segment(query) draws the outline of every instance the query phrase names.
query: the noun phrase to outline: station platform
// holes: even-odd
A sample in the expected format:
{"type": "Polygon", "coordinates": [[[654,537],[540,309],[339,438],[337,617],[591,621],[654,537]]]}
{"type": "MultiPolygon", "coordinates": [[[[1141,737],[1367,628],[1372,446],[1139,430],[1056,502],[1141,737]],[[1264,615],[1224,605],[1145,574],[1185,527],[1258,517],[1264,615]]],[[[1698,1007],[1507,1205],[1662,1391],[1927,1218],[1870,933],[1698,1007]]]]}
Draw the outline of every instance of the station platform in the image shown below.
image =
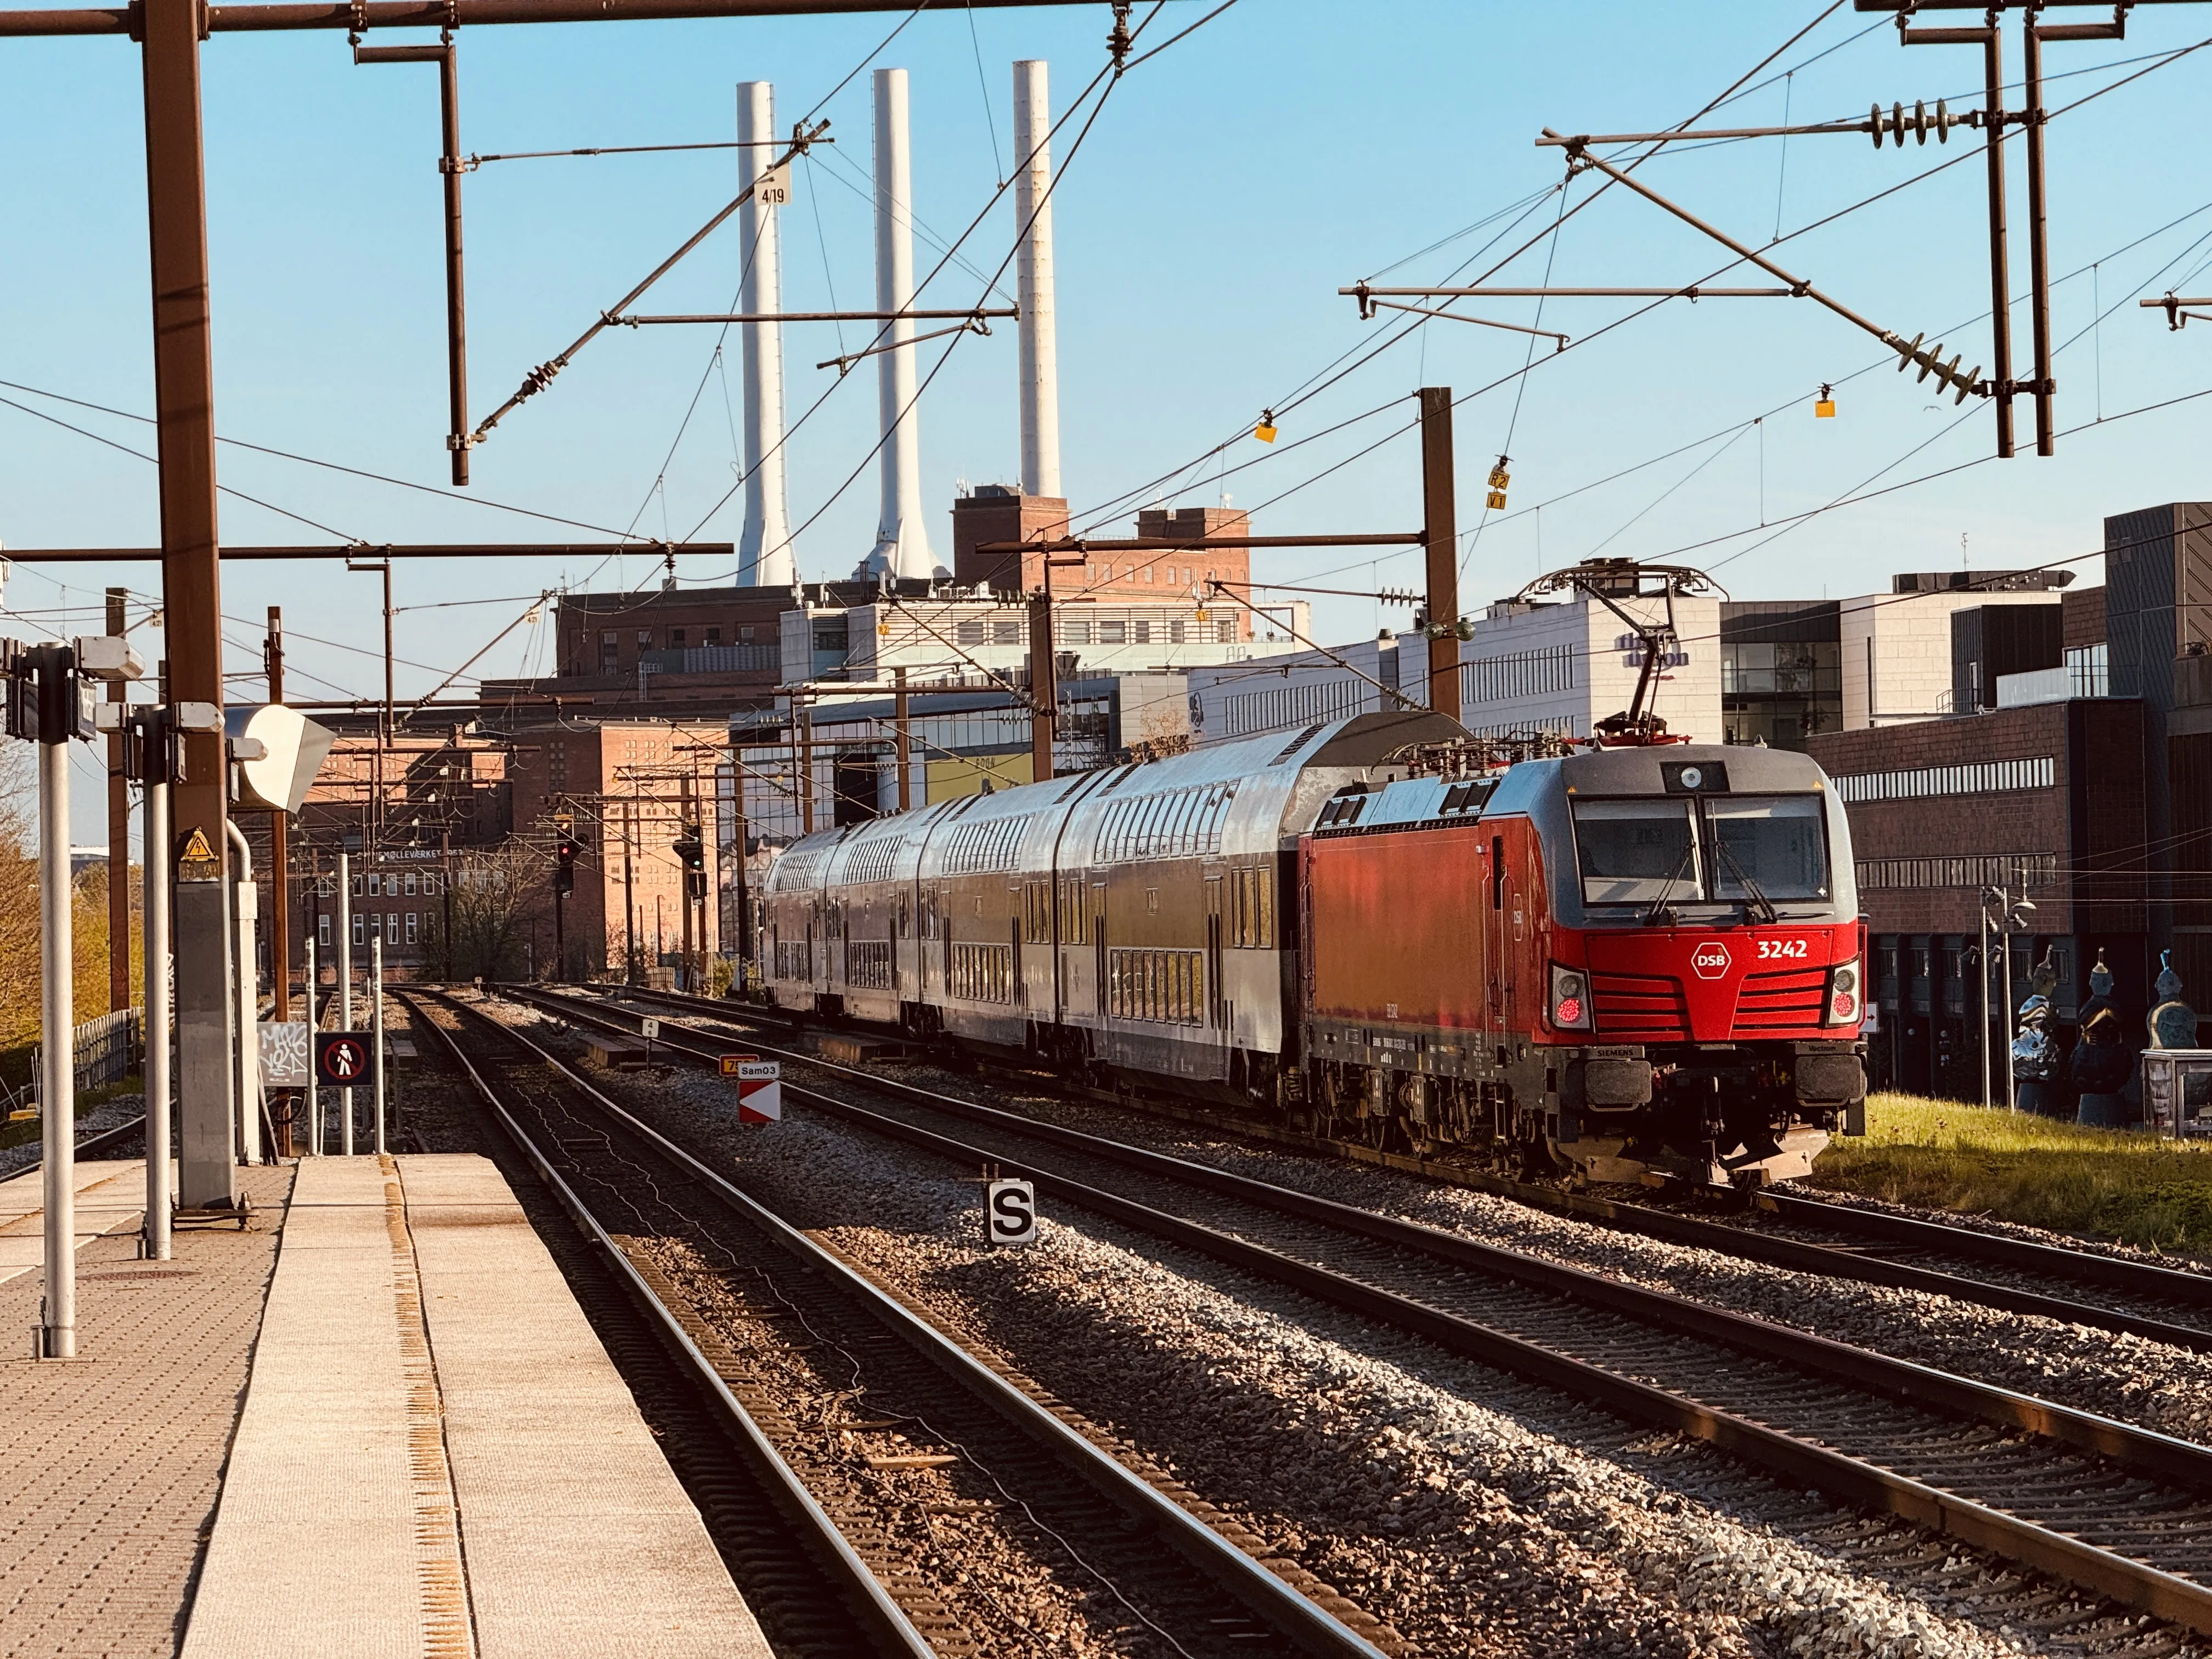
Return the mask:
{"type": "MultiPolygon", "coordinates": [[[[605,1653],[669,1659],[769,1654],[768,1644],[612,1364],[495,1167],[475,1156],[328,1158],[240,1172],[257,1212],[248,1229],[179,1231],[173,1263],[132,1261],[143,1168],[131,1164],[85,1187],[80,1225],[91,1230],[111,1214],[88,1206],[106,1194],[116,1228],[80,1248],[79,1360],[42,1363],[27,1358],[38,1307],[35,1271],[0,1284],[0,1321],[21,1329],[21,1358],[0,1363],[0,1620],[9,1655],[244,1656],[280,1652],[498,1659],[605,1653]]],[[[0,1240],[36,1221],[35,1198],[0,1186],[0,1240]]]]}

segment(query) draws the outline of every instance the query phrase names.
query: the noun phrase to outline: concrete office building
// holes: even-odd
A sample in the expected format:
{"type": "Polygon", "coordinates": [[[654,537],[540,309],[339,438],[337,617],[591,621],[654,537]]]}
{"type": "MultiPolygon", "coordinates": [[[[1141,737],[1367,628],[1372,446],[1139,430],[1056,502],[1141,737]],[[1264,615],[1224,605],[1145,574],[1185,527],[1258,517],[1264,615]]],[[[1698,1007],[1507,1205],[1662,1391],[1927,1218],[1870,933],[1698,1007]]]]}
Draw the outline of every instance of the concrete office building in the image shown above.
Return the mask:
{"type": "Polygon", "coordinates": [[[1898,1086],[1974,1099],[1980,1091],[1979,890],[2025,879],[2034,931],[2015,941],[2010,992],[1992,966],[1990,1043],[2001,1052],[2029,963],[2048,954],[2059,975],[2054,1002],[2063,1042],[2086,993],[2086,975],[2101,951],[2114,971],[2124,1030],[2138,1043],[2160,956],[2168,951],[2199,1006],[2212,992],[2212,622],[2191,596],[2212,592],[2212,503],[2176,503],[2107,519],[2104,586],[2046,598],[2063,580],[2035,572],[2036,586],[1948,587],[1954,678],[1939,717],[1814,738],[1811,751],[1834,776],[1850,813],[1874,957],[1870,989],[1883,1026],[1873,1048],[1879,1074],[1898,1086]]]}

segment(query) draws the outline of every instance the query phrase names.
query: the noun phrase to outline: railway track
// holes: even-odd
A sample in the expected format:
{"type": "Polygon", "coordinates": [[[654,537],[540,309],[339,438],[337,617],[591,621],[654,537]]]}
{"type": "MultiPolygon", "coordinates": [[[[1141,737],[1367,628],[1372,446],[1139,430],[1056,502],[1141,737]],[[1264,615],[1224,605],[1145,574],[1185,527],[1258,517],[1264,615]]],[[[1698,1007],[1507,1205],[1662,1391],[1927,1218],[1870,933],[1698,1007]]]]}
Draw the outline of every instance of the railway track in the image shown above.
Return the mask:
{"type": "Polygon", "coordinates": [[[781,1473],[786,1509],[800,1508],[927,1644],[916,1650],[947,1656],[975,1651],[938,1581],[920,1568],[880,1507],[813,1496],[809,1474],[857,1462],[852,1442],[884,1448],[856,1457],[872,1469],[957,1468],[976,1491],[954,1507],[1020,1510],[1105,1595],[1093,1596],[1140,1650],[1206,1655],[1304,1654],[1338,1659],[1376,1659],[1388,1651],[1351,1626],[1375,1623],[1340,1599],[1327,1608],[1286,1580],[1306,1577],[1287,1561],[1271,1570],[1155,1483],[1121,1463],[1039,1389],[960,1346],[856,1265],[781,1218],[617,1104],[543,1048],[454,999],[437,1001],[506,1039],[469,1054],[436,1019],[447,1050],[520,1149],[628,1278],[744,1437],[781,1473]],[[768,1316],[799,1319],[810,1344],[849,1359],[857,1379],[824,1402],[837,1408],[817,1421],[744,1401],[745,1366],[714,1313],[680,1285],[651,1243],[674,1237],[768,1274],[768,1316]],[[624,1233],[603,1218],[610,1209],[629,1217],[624,1233]]]}
{"type": "MultiPolygon", "coordinates": [[[[1705,1439],[1852,1504],[1898,1516],[2201,1632],[2212,1626],[2212,1449],[1750,1317],[1493,1248],[1465,1237],[845,1068],[830,1066],[839,1093],[786,1084],[787,1093],[833,1115],[973,1166],[984,1158],[1032,1174],[1046,1198],[1071,1202],[1642,1422],[1705,1439]]],[[[579,1023],[634,1034],[638,1014],[532,989],[515,994],[579,1023]]],[[[709,1065],[730,1043],[664,1020],[659,1045],[709,1065]]]]}
{"type": "MultiPolygon", "coordinates": [[[[141,1115],[119,1125],[79,1139],[75,1146],[75,1157],[80,1159],[94,1158],[126,1145],[134,1138],[143,1135],[145,1119],[141,1115]]],[[[9,1181],[23,1178],[37,1172],[43,1168],[43,1159],[39,1158],[0,1176],[0,1181],[9,1181]]]]}
{"type": "MultiPolygon", "coordinates": [[[[1511,1178],[1456,1164],[1395,1154],[1152,1101],[1135,1101],[1085,1091],[1101,1101],[1318,1155],[1346,1158],[1500,1196],[1626,1233],[1827,1277],[1923,1292],[2139,1337],[2200,1352],[2212,1352],[2212,1276],[1779,1191],[1760,1194],[1747,1218],[1720,1220],[1668,1207],[1511,1178]],[[1802,1235],[1814,1232],[1839,1242],[1820,1243],[1802,1235]]],[[[735,1003],[662,992],[625,989],[622,999],[684,1010],[706,1018],[784,1030],[798,1042],[807,1029],[787,1016],[735,1003]]]]}

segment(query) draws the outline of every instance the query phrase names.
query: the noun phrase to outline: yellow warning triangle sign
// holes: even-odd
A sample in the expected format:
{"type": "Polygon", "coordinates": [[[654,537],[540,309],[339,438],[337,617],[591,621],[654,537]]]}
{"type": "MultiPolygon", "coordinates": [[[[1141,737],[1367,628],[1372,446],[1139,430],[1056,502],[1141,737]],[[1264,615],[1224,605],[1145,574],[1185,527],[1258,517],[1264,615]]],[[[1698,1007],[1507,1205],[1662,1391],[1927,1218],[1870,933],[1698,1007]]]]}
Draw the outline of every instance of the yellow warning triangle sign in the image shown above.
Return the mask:
{"type": "Polygon", "coordinates": [[[180,855],[183,860],[213,860],[214,855],[204,830],[195,828],[180,855]]]}

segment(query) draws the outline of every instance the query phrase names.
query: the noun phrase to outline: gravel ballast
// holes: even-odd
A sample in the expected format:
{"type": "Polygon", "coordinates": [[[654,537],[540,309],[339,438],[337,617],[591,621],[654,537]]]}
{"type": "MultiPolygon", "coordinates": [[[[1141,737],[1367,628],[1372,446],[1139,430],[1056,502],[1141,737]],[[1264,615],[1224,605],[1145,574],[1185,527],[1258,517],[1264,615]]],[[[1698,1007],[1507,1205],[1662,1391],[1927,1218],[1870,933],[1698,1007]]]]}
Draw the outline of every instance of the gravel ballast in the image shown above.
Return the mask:
{"type": "MultiPolygon", "coordinates": [[[[1984,1654],[2126,1652],[2132,1629],[2115,1621],[2065,1638],[2035,1633],[2063,1614],[2046,1604],[2029,1623],[2017,1580],[1904,1528],[1850,1514],[1675,1437],[1647,1435],[1595,1412],[1079,1212],[1048,1217],[1036,1248],[994,1253],[981,1247],[980,1188],[941,1163],[791,1109],[779,1127],[740,1130],[726,1087],[692,1073],[603,1080],[610,1091],[688,1145],[718,1150],[748,1188],[896,1284],[961,1335],[997,1352],[1398,1631],[1422,1654],[1984,1654]]],[[[1330,1192],[1489,1237],[1481,1210],[1423,1206],[1425,1183],[1212,1143],[1210,1161],[1301,1162],[1317,1177],[1378,1181],[1394,1194],[1330,1192]]],[[[1681,1264],[1630,1262],[1629,1275],[1685,1271],[1681,1264]]],[[[1142,1139],[1115,1113],[1120,1138],[1142,1139]]]]}

